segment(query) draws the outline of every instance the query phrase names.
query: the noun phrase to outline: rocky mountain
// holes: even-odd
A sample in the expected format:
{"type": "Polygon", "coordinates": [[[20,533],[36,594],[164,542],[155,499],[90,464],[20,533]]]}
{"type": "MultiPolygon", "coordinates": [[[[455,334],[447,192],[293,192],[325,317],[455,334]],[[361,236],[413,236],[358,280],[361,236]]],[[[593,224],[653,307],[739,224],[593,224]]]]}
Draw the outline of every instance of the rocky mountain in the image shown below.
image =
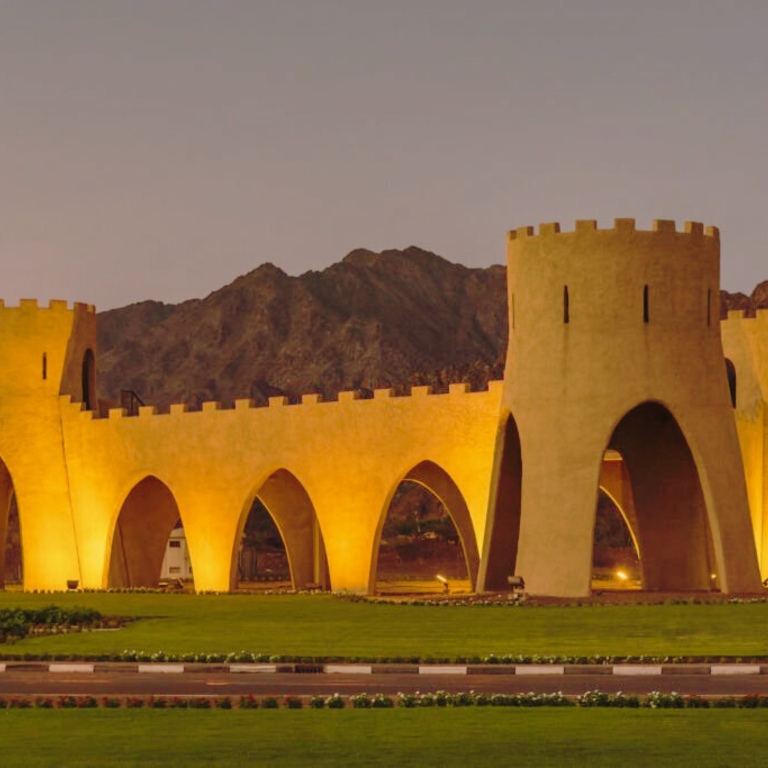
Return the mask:
{"type": "Polygon", "coordinates": [[[327,269],[292,277],[271,264],[265,264],[205,298],[172,305],[148,301],[99,314],[99,380],[101,397],[116,399],[121,389],[135,390],[143,400],[161,405],[175,401],[230,400],[241,396],[260,400],[281,392],[292,396],[318,391],[329,397],[340,389],[432,383],[439,387],[451,381],[468,380],[478,385],[502,373],[506,330],[505,268],[470,269],[415,247],[376,253],[358,249],[327,269]]]}
{"type": "Polygon", "coordinates": [[[744,310],[747,317],[754,317],[756,309],[761,309],[768,308],[768,281],[763,281],[757,285],[750,296],[740,292],[730,293],[721,290],[721,318],[725,318],[728,310],[744,310]]]}
{"type": "MultiPolygon", "coordinates": [[[[99,396],[116,401],[122,389],[133,390],[146,402],[164,406],[171,402],[229,401],[242,396],[263,402],[269,395],[284,394],[293,397],[315,391],[330,397],[341,389],[392,386],[401,391],[412,384],[432,384],[438,391],[451,382],[468,381],[477,388],[502,375],[507,332],[506,271],[502,266],[470,269],[416,247],[377,253],[362,249],[351,252],[340,263],[293,278],[271,264],[263,265],[203,299],[191,300],[176,305],[147,301],[99,314],[99,396]]],[[[721,293],[721,310],[740,308],[753,315],[756,307],[768,307],[768,280],[757,286],[751,295],[721,293]]]]}

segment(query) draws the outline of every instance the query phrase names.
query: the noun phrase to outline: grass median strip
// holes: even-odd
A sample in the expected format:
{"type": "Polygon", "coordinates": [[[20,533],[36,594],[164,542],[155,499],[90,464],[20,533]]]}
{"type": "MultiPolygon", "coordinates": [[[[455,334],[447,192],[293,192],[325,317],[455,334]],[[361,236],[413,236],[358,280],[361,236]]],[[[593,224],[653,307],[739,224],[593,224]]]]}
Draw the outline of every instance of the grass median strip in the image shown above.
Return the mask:
{"type": "Polygon", "coordinates": [[[87,632],[33,637],[0,648],[8,653],[71,654],[93,659],[131,649],[144,653],[187,654],[212,653],[227,654],[241,649],[275,656],[317,657],[328,656],[347,661],[384,657],[414,663],[452,663],[459,657],[513,654],[540,655],[684,656],[747,657],[768,655],[768,638],[763,630],[768,623],[768,604],[662,605],[515,608],[496,606],[447,609],[423,606],[380,605],[349,602],[325,595],[217,596],[83,593],[46,595],[7,592],[0,594],[0,607],[41,608],[54,602],[65,607],[83,606],[95,609],[105,616],[131,616],[139,618],[116,632],[87,632]]]}

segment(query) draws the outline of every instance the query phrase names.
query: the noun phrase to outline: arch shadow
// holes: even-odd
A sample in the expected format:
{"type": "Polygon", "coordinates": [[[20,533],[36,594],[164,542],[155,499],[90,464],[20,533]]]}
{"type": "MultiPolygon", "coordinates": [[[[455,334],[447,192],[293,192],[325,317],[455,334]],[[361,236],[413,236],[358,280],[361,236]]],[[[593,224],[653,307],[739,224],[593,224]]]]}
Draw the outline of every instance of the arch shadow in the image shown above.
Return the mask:
{"type": "Polygon", "coordinates": [[[105,565],[107,586],[111,588],[142,587],[156,588],[160,583],[161,571],[169,537],[181,515],[176,499],[169,487],[154,475],[147,475],[133,485],[121,504],[113,525],[111,542],[107,561],[105,565]]]}
{"type": "Polygon", "coordinates": [[[734,364],[730,359],[725,358],[726,373],[731,403],[733,408],[736,408],[737,402],[737,372],[734,364]]]}
{"type": "Polygon", "coordinates": [[[257,498],[263,503],[276,527],[284,543],[293,589],[304,589],[314,585],[330,590],[330,577],[322,532],[314,506],[309,495],[301,481],[291,472],[282,468],[273,471],[255,485],[241,511],[232,548],[230,579],[230,590],[236,589],[238,582],[238,566],[241,541],[248,517],[257,498]]]}
{"type": "Polygon", "coordinates": [[[496,461],[494,469],[495,487],[491,489],[490,513],[486,528],[483,559],[478,587],[480,591],[496,591],[509,589],[507,578],[515,573],[521,520],[521,499],[523,472],[521,441],[516,421],[511,413],[507,413],[497,438],[496,451],[496,461]]]}
{"type": "Polygon", "coordinates": [[[709,591],[714,586],[711,576],[714,556],[705,500],[699,475],[690,447],[676,419],[666,406],[656,401],[646,401],[629,410],[618,422],[612,432],[605,451],[617,451],[623,458],[632,494],[636,523],[627,527],[634,531],[637,550],[641,556],[643,588],[652,591],[709,591]]]}
{"type": "Polygon", "coordinates": [[[444,469],[429,459],[417,464],[412,468],[393,485],[381,512],[374,537],[368,588],[370,595],[375,592],[376,577],[382,532],[395,492],[401,483],[409,481],[422,486],[436,496],[446,510],[458,533],[472,589],[476,589],[479,565],[479,553],[473,523],[465,500],[457,485],[444,469]]]}

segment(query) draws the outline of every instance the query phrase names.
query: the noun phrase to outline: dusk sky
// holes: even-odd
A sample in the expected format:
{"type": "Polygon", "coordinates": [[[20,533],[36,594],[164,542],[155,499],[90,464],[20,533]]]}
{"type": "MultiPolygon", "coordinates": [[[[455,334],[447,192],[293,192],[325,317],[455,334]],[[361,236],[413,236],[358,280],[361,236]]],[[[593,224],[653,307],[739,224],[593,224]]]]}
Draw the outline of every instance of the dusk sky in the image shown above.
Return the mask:
{"type": "Polygon", "coordinates": [[[0,295],[11,305],[24,296],[89,301],[105,309],[149,298],[173,302],[204,295],[268,260],[292,274],[325,267],[359,246],[377,250],[417,245],[472,267],[503,262],[506,229],[539,222],[597,218],[600,226],[610,226],[614,217],[635,217],[643,229],[655,218],[691,219],[722,227],[722,286],[747,292],[768,276],[768,2],[760,1],[612,0],[463,0],[0,0],[0,295]]]}

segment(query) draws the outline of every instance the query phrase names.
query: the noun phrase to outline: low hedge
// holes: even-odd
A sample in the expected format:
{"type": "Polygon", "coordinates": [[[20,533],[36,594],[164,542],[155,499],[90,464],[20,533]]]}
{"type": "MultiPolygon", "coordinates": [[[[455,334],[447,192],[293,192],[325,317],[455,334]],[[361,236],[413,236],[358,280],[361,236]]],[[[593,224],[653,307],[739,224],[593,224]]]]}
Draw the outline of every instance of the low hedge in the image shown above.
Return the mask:
{"type": "Polygon", "coordinates": [[[0,709],[88,709],[92,708],[125,709],[301,709],[306,705],[313,709],[341,709],[348,707],[360,709],[489,707],[514,707],[518,708],[545,707],[680,709],[729,708],[747,709],[768,708],[768,695],[751,694],[746,696],[704,697],[654,691],[644,696],[604,693],[597,689],[570,698],[562,693],[491,694],[470,692],[454,693],[439,691],[432,693],[399,693],[392,697],[382,694],[371,696],[363,693],[345,697],[337,693],[327,697],[267,696],[259,699],[250,694],[234,699],[228,696],[210,697],[149,696],[103,697],[66,695],[26,697],[22,696],[0,696],[0,709]]]}

